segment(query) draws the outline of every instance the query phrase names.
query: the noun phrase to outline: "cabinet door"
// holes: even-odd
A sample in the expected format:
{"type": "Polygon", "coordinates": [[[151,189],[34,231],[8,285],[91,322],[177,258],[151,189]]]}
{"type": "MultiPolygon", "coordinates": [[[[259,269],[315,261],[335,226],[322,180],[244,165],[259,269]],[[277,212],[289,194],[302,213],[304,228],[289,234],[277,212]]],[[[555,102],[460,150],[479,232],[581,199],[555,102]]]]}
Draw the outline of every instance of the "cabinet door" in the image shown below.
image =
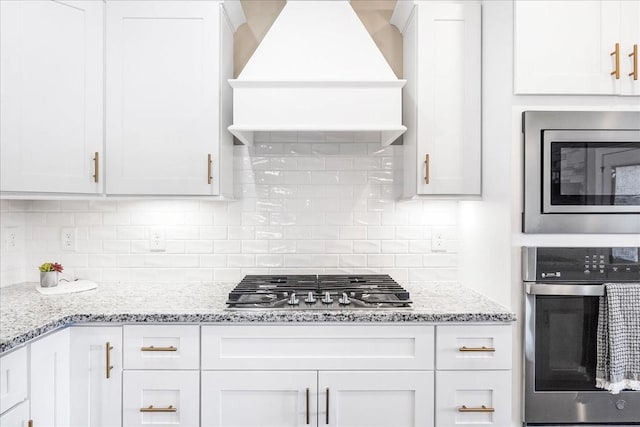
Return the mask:
{"type": "Polygon", "coordinates": [[[102,176],[98,176],[99,183],[94,182],[94,158],[96,152],[101,153],[103,144],[103,3],[92,1],[65,1],[36,0],[32,1],[0,1],[0,129],[1,191],[22,192],[96,193],[102,192],[102,176]]]}
{"type": "Polygon", "coordinates": [[[156,426],[199,427],[199,378],[198,371],[125,371],[123,375],[123,425],[129,427],[156,426]]]}
{"type": "Polygon", "coordinates": [[[514,42],[515,46],[515,93],[520,94],[614,94],[618,92],[619,80],[610,74],[615,68],[614,57],[610,55],[619,39],[620,12],[620,2],[612,0],[584,1],[578,2],[571,0],[519,0],[514,2],[515,22],[514,42]]]}
{"type": "Polygon", "coordinates": [[[640,54],[640,1],[621,1],[621,53],[621,82],[622,86],[621,91],[621,95],[640,95],[640,58],[636,57],[640,54]],[[634,74],[634,62],[636,71],[634,74]]]}
{"type": "Polygon", "coordinates": [[[20,402],[24,401],[27,397],[27,351],[25,346],[1,357],[0,360],[0,413],[3,413],[10,408],[20,402]]]}
{"type": "Polygon", "coordinates": [[[416,142],[417,152],[407,154],[414,157],[408,161],[417,164],[417,194],[461,194],[478,195],[481,190],[481,115],[480,93],[481,85],[481,13],[479,4],[450,4],[421,2],[416,8],[418,33],[415,52],[417,56],[416,77],[417,81],[416,142]]]}
{"type": "Polygon", "coordinates": [[[30,375],[30,391],[31,417],[35,426],[62,427],[69,426],[70,422],[70,346],[69,327],[54,333],[31,344],[30,375]]]}
{"type": "Polygon", "coordinates": [[[201,413],[202,426],[212,427],[223,426],[245,427],[264,426],[291,427],[318,426],[317,396],[316,392],[317,372],[295,371],[202,371],[201,413]]]}
{"type": "Polygon", "coordinates": [[[71,332],[70,343],[71,353],[71,426],[84,427],[113,427],[121,425],[122,356],[122,329],[118,327],[72,327],[71,332]]]}
{"type": "Polygon", "coordinates": [[[363,426],[372,427],[425,427],[434,425],[434,410],[433,406],[434,394],[434,373],[429,371],[322,371],[319,374],[318,388],[320,424],[341,427],[363,426]]]}
{"type": "Polygon", "coordinates": [[[5,427],[28,427],[29,415],[29,402],[25,401],[7,412],[0,416],[0,426],[5,427]]]}
{"type": "Polygon", "coordinates": [[[107,3],[107,53],[107,111],[106,115],[107,177],[107,194],[209,195],[213,192],[210,177],[217,164],[209,164],[209,155],[212,162],[218,162],[219,78],[219,3],[211,1],[119,1],[107,3]]]}
{"type": "Polygon", "coordinates": [[[511,424],[511,371],[454,371],[444,372],[438,371],[436,375],[436,426],[466,426],[470,427],[480,425],[498,426],[503,427],[511,424]]]}

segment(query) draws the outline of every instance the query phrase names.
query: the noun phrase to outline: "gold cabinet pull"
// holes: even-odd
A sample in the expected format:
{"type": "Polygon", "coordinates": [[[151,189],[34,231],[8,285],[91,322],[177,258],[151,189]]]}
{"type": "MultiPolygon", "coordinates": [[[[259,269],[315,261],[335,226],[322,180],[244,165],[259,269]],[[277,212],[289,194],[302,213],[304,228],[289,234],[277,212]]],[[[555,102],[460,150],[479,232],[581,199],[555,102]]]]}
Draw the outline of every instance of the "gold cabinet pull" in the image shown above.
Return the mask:
{"type": "Polygon", "coordinates": [[[633,80],[638,80],[638,44],[634,44],[633,47],[633,51],[627,56],[632,57],[633,57],[633,71],[627,75],[632,76],[633,76],[633,80]]]}
{"type": "Polygon", "coordinates": [[[480,347],[469,347],[463,346],[459,348],[460,353],[461,352],[494,352],[497,350],[493,347],[488,347],[484,346],[480,347]]]}
{"type": "Polygon", "coordinates": [[[111,342],[106,342],[106,378],[109,379],[110,377],[111,371],[114,367],[115,366],[111,365],[111,351],[114,347],[109,343],[111,342]]]}
{"type": "Polygon", "coordinates": [[[487,413],[491,413],[495,412],[495,409],[491,407],[485,407],[487,406],[483,405],[480,407],[467,407],[466,405],[462,405],[459,409],[458,407],[458,412],[476,412],[487,413]]]}
{"type": "Polygon", "coordinates": [[[27,425],[28,427],[32,427],[34,426],[33,421],[34,420],[28,420],[28,424],[27,425]]]}
{"type": "Polygon", "coordinates": [[[611,57],[615,55],[615,66],[614,70],[610,73],[610,75],[615,76],[615,80],[620,78],[620,44],[616,42],[614,51],[610,53],[611,57]]]}
{"type": "Polygon", "coordinates": [[[326,388],[326,423],[328,426],[329,422],[329,399],[330,401],[329,392],[329,388],[326,388]]]}
{"type": "Polygon", "coordinates": [[[308,388],[306,388],[306,423],[307,425],[310,424],[310,389],[308,388]]]}
{"type": "Polygon", "coordinates": [[[94,182],[97,183],[99,182],[99,152],[95,152],[94,155],[93,159],[92,159],[94,163],[94,175],[93,173],[94,182]]]}
{"type": "Polygon", "coordinates": [[[424,163],[425,165],[425,184],[429,184],[430,182],[430,158],[429,154],[426,154],[424,163]]]}
{"type": "Polygon", "coordinates": [[[171,405],[165,408],[161,407],[159,408],[153,407],[153,405],[148,406],[150,407],[144,407],[139,409],[140,412],[152,412],[157,413],[162,412],[162,413],[167,412],[174,413],[172,412],[177,412],[177,408],[176,408],[171,405]]]}
{"type": "Polygon", "coordinates": [[[212,155],[210,154],[208,154],[207,171],[207,180],[208,184],[211,184],[213,179],[212,174],[212,155]]]}
{"type": "Polygon", "coordinates": [[[150,346],[146,347],[141,347],[141,351],[146,352],[173,352],[177,351],[177,347],[172,346],[166,347],[161,347],[150,346]]]}

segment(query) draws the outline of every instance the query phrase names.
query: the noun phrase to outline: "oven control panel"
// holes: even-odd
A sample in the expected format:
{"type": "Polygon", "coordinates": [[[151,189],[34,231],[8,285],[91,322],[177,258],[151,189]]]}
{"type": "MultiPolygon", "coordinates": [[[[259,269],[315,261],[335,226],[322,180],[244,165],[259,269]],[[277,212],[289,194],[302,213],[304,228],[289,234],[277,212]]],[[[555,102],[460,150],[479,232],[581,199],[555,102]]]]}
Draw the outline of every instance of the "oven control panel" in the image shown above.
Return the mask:
{"type": "Polygon", "coordinates": [[[529,264],[525,269],[525,274],[528,271],[530,277],[525,279],[545,282],[584,281],[601,283],[608,282],[640,282],[640,247],[596,248],[591,247],[577,248],[561,248],[539,247],[537,248],[525,248],[529,264]]]}

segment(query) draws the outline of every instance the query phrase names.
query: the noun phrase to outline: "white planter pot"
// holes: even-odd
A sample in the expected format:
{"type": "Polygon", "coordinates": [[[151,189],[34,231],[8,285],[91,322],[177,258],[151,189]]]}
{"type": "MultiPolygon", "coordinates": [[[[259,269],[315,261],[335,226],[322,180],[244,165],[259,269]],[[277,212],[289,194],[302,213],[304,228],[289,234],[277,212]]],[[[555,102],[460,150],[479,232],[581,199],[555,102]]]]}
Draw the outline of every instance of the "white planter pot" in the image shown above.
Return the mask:
{"type": "Polygon", "coordinates": [[[59,282],[58,275],[59,273],[55,271],[51,271],[53,272],[40,272],[40,283],[41,287],[54,287],[58,285],[58,280],[59,282]]]}

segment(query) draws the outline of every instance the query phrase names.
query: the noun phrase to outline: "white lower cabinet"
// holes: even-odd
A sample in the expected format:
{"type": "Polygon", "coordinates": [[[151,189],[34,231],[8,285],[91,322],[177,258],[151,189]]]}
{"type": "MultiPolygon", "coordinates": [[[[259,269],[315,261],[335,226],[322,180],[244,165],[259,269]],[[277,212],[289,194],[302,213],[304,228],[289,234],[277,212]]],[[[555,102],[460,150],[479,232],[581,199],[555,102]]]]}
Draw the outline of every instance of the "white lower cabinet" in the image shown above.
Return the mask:
{"type": "Polygon", "coordinates": [[[327,425],[337,427],[359,426],[376,427],[433,427],[434,375],[431,371],[205,371],[202,374],[202,426],[212,427],[239,426],[249,427],[262,426],[290,427],[327,425]]]}
{"type": "Polygon", "coordinates": [[[70,331],[68,327],[39,340],[31,344],[30,377],[30,417],[33,421],[34,427],[66,427],[70,425],[70,331]]]}
{"type": "Polygon", "coordinates": [[[0,358],[0,415],[17,404],[27,399],[27,347],[22,347],[0,358]]]}
{"type": "Polygon", "coordinates": [[[213,427],[232,426],[236,427],[267,426],[289,427],[304,426],[318,426],[318,410],[317,375],[316,371],[202,371],[201,406],[202,426],[213,427]]]}
{"type": "Polygon", "coordinates": [[[436,397],[435,401],[436,413],[436,426],[469,426],[484,425],[501,427],[510,425],[511,419],[511,371],[437,371],[436,376],[436,397]]]}
{"type": "Polygon", "coordinates": [[[200,388],[198,371],[150,371],[125,371],[123,375],[123,425],[128,427],[143,426],[157,426],[196,427],[200,425],[199,418],[200,388]]]}
{"type": "Polygon", "coordinates": [[[29,401],[25,401],[0,416],[0,426],[5,427],[29,427],[29,401]]]}
{"type": "Polygon", "coordinates": [[[122,359],[122,327],[72,327],[71,332],[70,355],[71,369],[71,426],[78,427],[114,427],[121,426],[122,359]]]}
{"type": "Polygon", "coordinates": [[[371,427],[425,427],[434,426],[434,371],[320,371],[318,374],[319,424],[340,427],[364,426],[371,427]]]}

